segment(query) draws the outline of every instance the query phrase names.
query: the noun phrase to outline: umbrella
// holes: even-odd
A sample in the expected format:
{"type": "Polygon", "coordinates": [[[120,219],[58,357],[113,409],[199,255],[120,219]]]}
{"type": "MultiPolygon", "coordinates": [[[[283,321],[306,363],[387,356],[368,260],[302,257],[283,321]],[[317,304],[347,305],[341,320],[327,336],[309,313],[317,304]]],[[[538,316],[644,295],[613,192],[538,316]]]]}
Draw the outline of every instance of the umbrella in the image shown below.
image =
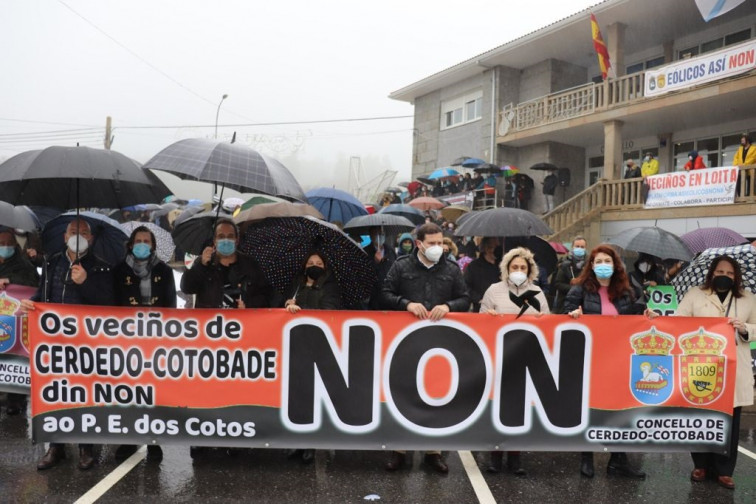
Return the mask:
{"type": "Polygon", "coordinates": [[[410,206],[422,211],[435,210],[440,209],[447,205],[446,203],[435,198],[431,197],[420,197],[412,200],[408,203],[410,206]]]}
{"type": "Polygon", "coordinates": [[[524,247],[530,250],[534,254],[535,260],[539,267],[545,269],[548,274],[556,269],[558,261],[557,254],[548,241],[538,236],[526,236],[516,237],[506,237],[505,242],[506,252],[517,247],[524,247]]]}
{"type": "Polygon", "coordinates": [[[567,254],[569,251],[565,246],[564,244],[557,242],[551,241],[549,243],[553,249],[554,249],[557,254],[567,254]]]}
{"type": "Polygon", "coordinates": [[[461,174],[458,171],[450,167],[443,167],[445,168],[440,168],[433,171],[427,178],[431,180],[442,180],[449,177],[457,177],[461,174]]]}
{"type": "Polygon", "coordinates": [[[745,244],[731,247],[707,249],[701,253],[685,268],[676,275],[671,282],[677,292],[678,300],[681,300],[684,295],[691,287],[703,285],[710,265],[714,258],[721,255],[727,255],[735,259],[740,266],[744,287],[756,294],[756,248],[750,244],[745,244]]]}
{"type": "Polygon", "coordinates": [[[460,166],[466,161],[473,158],[468,156],[462,156],[460,157],[455,159],[451,164],[451,166],[460,166]]]}
{"type": "Polygon", "coordinates": [[[339,286],[344,307],[355,307],[369,296],[377,280],[371,258],[361,249],[359,245],[334,225],[311,217],[292,217],[288,218],[272,218],[250,225],[243,237],[241,251],[257,259],[269,281],[282,294],[288,289],[296,275],[302,274],[304,261],[309,252],[317,250],[322,253],[339,286]]]}
{"type": "Polygon", "coordinates": [[[161,217],[169,214],[171,211],[179,209],[180,205],[174,202],[168,202],[163,204],[159,205],[159,208],[153,212],[153,217],[161,217]]]}
{"type": "Polygon", "coordinates": [[[638,227],[625,230],[608,240],[609,244],[616,245],[626,250],[634,251],[644,253],[655,256],[662,259],[677,259],[685,261],[689,261],[693,255],[688,247],[677,235],[655,226],[650,227],[638,227]]]}
{"type": "Polygon", "coordinates": [[[205,247],[212,244],[213,230],[216,219],[229,219],[233,216],[224,211],[211,210],[198,213],[179,222],[180,216],[174,223],[174,228],[172,235],[175,245],[185,252],[195,255],[200,255],[205,247]]]}
{"type": "Polygon", "coordinates": [[[262,203],[273,203],[286,200],[272,196],[266,195],[259,195],[259,194],[251,197],[240,206],[242,211],[262,203]]]}
{"type": "Polygon", "coordinates": [[[204,206],[190,206],[179,210],[180,213],[175,217],[173,223],[174,227],[180,224],[193,216],[203,212],[207,210],[204,206]]]}
{"type": "Polygon", "coordinates": [[[407,184],[407,190],[413,197],[422,186],[422,183],[417,181],[412,181],[407,184]]]}
{"type": "Polygon", "coordinates": [[[545,162],[539,162],[541,163],[537,163],[530,167],[531,170],[556,171],[559,168],[557,166],[553,164],[545,162]]]}
{"type": "Polygon", "coordinates": [[[33,231],[41,227],[40,221],[32,210],[25,206],[16,206],[0,200],[0,225],[9,228],[19,229],[25,231],[33,231]]]}
{"type": "Polygon", "coordinates": [[[0,165],[0,200],[15,204],[50,206],[67,209],[85,207],[108,208],[121,208],[131,205],[160,201],[171,192],[154,174],[144,169],[135,161],[115,151],[78,147],[67,147],[54,146],[39,150],[26,151],[10,158],[0,165]]]}
{"type": "Polygon", "coordinates": [[[323,215],[313,205],[299,203],[284,202],[267,203],[259,204],[242,211],[234,217],[234,221],[238,224],[242,232],[244,231],[249,224],[268,218],[311,216],[323,220],[323,215]]]}
{"type": "Polygon", "coordinates": [[[442,208],[441,213],[444,219],[448,220],[446,221],[456,222],[459,217],[466,213],[470,212],[470,208],[466,206],[462,205],[452,205],[442,208]]]}
{"type": "Polygon", "coordinates": [[[515,175],[519,173],[519,169],[517,167],[510,165],[505,165],[501,167],[501,175],[505,177],[510,177],[515,175]]]}
{"type": "Polygon", "coordinates": [[[354,196],[344,191],[333,188],[319,188],[306,192],[307,201],[319,211],[325,218],[329,222],[339,221],[343,224],[349,221],[353,217],[361,215],[367,215],[367,211],[362,203],[354,196]]]}
{"type": "Polygon", "coordinates": [[[693,254],[698,253],[710,248],[719,248],[739,245],[747,243],[747,239],[735,231],[725,228],[700,228],[693,231],[680,235],[680,239],[686,244],[693,254]]]}
{"type": "MultiPolygon", "coordinates": [[[[85,211],[78,213],[78,218],[86,221],[89,225],[94,238],[92,245],[89,250],[97,257],[112,265],[120,263],[126,255],[126,243],[129,237],[118,222],[102,214],[85,211]]],[[[65,250],[66,246],[64,235],[67,227],[70,222],[77,218],[77,212],[67,212],[49,221],[43,228],[41,237],[43,253],[48,256],[65,250]]]]}
{"type": "Polygon", "coordinates": [[[425,215],[419,210],[407,204],[392,204],[382,208],[378,212],[378,214],[390,214],[403,216],[416,225],[422,225],[425,221],[425,215]]]}
{"type": "Polygon", "coordinates": [[[490,172],[495,174],[501,172],[502,168],[494,164],[488,163],[484,163],[476,166],[473,171],[480,173],[490,172]]]}
{"type": "Polygon", "coordinates": [[[415,228],[415,224],[406,218],[401,216],[388,213],[379,213],[368,215],[355,217],[348,222],[344,227],[344,231],[352,235],[367,235],[371,228],[378,227],[383,228],[385,233],[389,235],[399,234],[399,233],[411,231],[415,228]]]}
{"type": "Polygon", "coordinates": [[[485,161],[479,158],[468,158],[461,163],[461,167],[462,166],[466,168],[474,168],[478,166],[486,163],[485,161]]]}
{"type": "Polygon", "coordinates": [[[549,235],[555,233],[543,221],[534,214],[525,210],[507,207],[501,207],[480,211],[474,211],[465,215],[463,220],[457,222],[458,226],[455,232],[456,236],[494,236],[501,237],[520,236],[549,235]]]}
{"type": "Polygon", "coordinates": [[[284,197],[288,199],[304,200],[305,196],[299,184],[287,168],[276,159],[263,155],[248,147],[240,145],[200,138],[179,140],[165,148],[145,163],[144,167],[172,173],[183,179],[201,181],[220,184],[225,188],[229,188],[242,192],[257,192],[284,197]]]}
{"type": "Polygon", "coordinates": [[[175,246],[173,239],[170,233],[158,225],[149,222],[129,221],[120,225],[129,236],[130,236],[134,229],[143,226],[148,228],[155,236],[156,244],[156,254],[159,259],[165,262],[169,262],[173,257],[175,246]]]}

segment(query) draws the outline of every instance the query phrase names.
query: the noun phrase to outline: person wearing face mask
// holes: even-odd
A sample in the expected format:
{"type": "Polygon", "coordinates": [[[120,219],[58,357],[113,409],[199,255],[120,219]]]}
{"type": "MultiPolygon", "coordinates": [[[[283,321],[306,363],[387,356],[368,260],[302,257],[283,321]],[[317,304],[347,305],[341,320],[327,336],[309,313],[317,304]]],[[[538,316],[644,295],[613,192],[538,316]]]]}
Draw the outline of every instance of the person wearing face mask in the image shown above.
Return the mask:
{"type": "Polygon", "coordinates": [[[688,171],[696,169],[702,169],[706,168],[703,158],[699,155],[697,151],[689,151],[688,158],[688,162],[684,166],[684,170],[688,171]]]}
{"type": "MultiPolygon", "coordinates": [[[[388,273],[382,289],[383,303],[389,310],[408,311],[421,320],[439,321],[450,312],[464,312],[469,310],[470,302],[462,273],[457,265],[446,260],[443,253],[443,233],[438,225],[431,223],[420,226],[417,231],[416,250],[411,254],[398,258],[388,273]]],[[[425,462],[438,473],[448,473],[448,467],[439,451],[425,453],[425,462]]],[[[395,471],[405,466],[405,451],[395,451],[386,465],[386,470],[395,471]]]]}
{"type": "MultiPolygon", "coordinates": [[[[87,305],[111,306],[115,304],[113,279],[110,265],[95,256],[89,249],[94,239],[88,222],[82,219],[73,219],[67,226],[63,239],[66,246],[65,250],[51,256],[45,261],[38,289],[34,296],[21,302],[21,310],[25,312],[35,309],[35,302],[87,305]]],[[[49,448],[37,465],[37,470],[45,470],[53,467],[65,458],[64,444],[59,443],[50,443],[49,448]]],[[[95,460],[92,444],[80,444],[78,468],[82,470],[87,470],[94,466],[95,460]]]]}
{"type": "Polygon", "coordinates": [[[659,162],[650,151],[645,154],[641,168],[641,176],[645,177],[658,174],[659,168],[659,162]]]}
{"type": "MultiPolygon", "coordinates": [[[[599,245],[592,250],[580,275],[572,281],[573,285],[566,297],[564,306],[565,312],[575,319],[585,314],[596,315],[626,315],[643,313],[643,308],[635,302],[634,293],[631,287],[623,264],[617,252],[610,245],[599,245]]],[[[625,452],[612,452],[607,467],[607,474],[641,479],[645,477],[645,473],[631,466],[625,452]]],[[[580,474],[591,479],[594,475],[593,452],[583,452],[581,457],[580,474]]]]}
{"type": "MultiPolygon", "coordinates": [[[[690,477],[693,482],[702,482],[709,476],[717,478],[718,485],[728,489],[735,489],[733,475],[737,459],[740,428],[741,407],[754,405],[753,387],[754,383],[749,342],[756,340],[756,296],[744,288],[740,264],[730,256],[723,255],[714,258],[709,266],[703,285],[690,288],[685,294],[679,304],[675,316],[696,317],[726,317],[733,328],[735,333],[730,341],[736,345],[737,367],[735,381],[735,391],[729,443],[726,447],[728,454],[702,453],[691,453],[695,465],[690,477]]],[[[646,314],[651,319],[659,315],[647,309],[646,314]]]]}
{"type": "MultiPolygon", "coordinates": [[[[539,270],[532,252],[523,246],[512,249],[505,254],[500,263],[501,281],[493,284],[486,290],[481,302],[480,312],[492,315],[502,314],[529,315],[550,314],[546,298],[542,290],[534,283],[538,277],[539,270]]],[[[526,471],[522,468],[520,452],[507,452],[507,464],[510,471],[517,476],[526,476],[526,471]]],[[[503,452],[495,451],[490,454],[491,459],[488,468],[489,472],[497,473],[501,471],[503,460],[503,452]]]]}
{"type": "Polygon", "coordinates": [[[645,306],[649,298],[648,288],[663,285],[667,285],[665,278],[663,269],[658,265],[659,259],[649,254],[641,253],[634,264],[634,270],[628,274],[632,288],[634,289],[637,302],[645,306]]]}
{"type": "Polygon", "coordinates": [[[219,219],[214,228],[213,245],[205,248],[192,267],[183,274],[181,282],[181,289],[184,293],[196,295],[195,308],[254,308],[267,307],[277,304],[273,299],[274,291],[257,262],[252,258],[238,251],[239,235],[237,226],[230,219],[219,219]]]}
{"type": "Polygon", "coordinates": [[[411,253],[414,247],[414,239],[410,233],[403,233],[399,238],[398,242],[397,257],[408,255],[411,253]]]}
{"type": "Polygon", "coordinates": [[[585,261],[587,242],[583,236],[576,236],[572,242],[572,250],[561,260],[553,277],[553,283],[551,291],[555,294],[552,309],[553,313],[563,313],[564,301],[567,294],[572,286],[571,281],[578,276],[583,269],[585,261]]]}
{"type": "MultiPolygon", "coordinates": [[[[37,287],[39,283],[39,276],[36,268],[28,259],[17,242],[14,230],[6,228],[0,228],[0,293],[4,291],[9,284],[37,287]]],[[[8,416],[18,415],[24,407],[26,395],[8,392],[7,397],[7,412],[8,416]]]]}
{"type": "Polygon", "coordinates": [[[480,243],[480,256],[476,259],[469,263],[465,269],[464,276],[472,303],[474,312],[480,311],[480,302],[485,292],[492,284],[496,282],[500,274],[499,267],[502,251],[498,238],[492,237],[484,237],[480,243]]]}
{"type": "Polygon", "coordinates": [[[381,288],[389,269],[393,264],[397,257],[393,247],[387,244],[386,236],[380,227],[372,227],[369,232],[371,238],[371,242],[364,249],[367,255],[373,259],[371,263],[376,273],[377,280],[371,292],[369,304],[369,308],[373,310],[378,310],[382,309],[381,300],[381,288]]]}

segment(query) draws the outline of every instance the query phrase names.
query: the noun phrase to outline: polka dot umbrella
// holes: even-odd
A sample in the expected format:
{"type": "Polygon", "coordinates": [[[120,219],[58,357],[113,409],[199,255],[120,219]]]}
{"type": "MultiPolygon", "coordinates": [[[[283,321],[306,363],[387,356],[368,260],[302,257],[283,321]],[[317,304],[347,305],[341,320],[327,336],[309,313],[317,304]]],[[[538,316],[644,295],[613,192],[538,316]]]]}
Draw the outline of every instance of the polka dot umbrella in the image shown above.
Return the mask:
{"type": "Polygon", "coordinates": [[[165,262],[169,262],[173,257],[175,246],[173,239],[170,232],[155,224],[150,222],[129,221],[120,225],[126,232],[130,236],[135,229],[143,226],[148,228],[155,235],[156,243],[156,253],[159,259],[165,262]]]}
{"type": "Polygon", "coordinates": [[[377,278],[369,258],[356,242],[351,239],[336,226],[309,216],[297,217],[269,218],[250,225],[242,238],[240,250],[257,260],[274,288],[283,294],[288,289],[296,275],[303,273],[303,264],[309,251],[318,250],[322,253],[340,288],[342,303],[345,308],[358,308],[361,302],[369,297],[377,278]]]}
{"type": "Polygon", "coordinates": [[[671,283],[675,288],[678,297],[678,301],[682,299],[686,292],[693,287],[703,285],[707,273],[711,263],[714,258],[721,255],[727,255],[735,259],[740,264],[744,288],[756,294],[756,248],[750,244],[719,248],[710,248],[697,255],[692,262],[675,276],[671,283]]]}

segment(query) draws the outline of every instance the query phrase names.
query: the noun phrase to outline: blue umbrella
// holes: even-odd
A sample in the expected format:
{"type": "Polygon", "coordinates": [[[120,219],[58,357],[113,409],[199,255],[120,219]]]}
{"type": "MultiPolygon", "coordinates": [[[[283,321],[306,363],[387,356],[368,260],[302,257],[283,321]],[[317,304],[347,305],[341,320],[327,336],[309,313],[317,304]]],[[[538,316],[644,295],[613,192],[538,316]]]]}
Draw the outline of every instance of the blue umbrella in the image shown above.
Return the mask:
{"type": "Polygon", "coordinates": [[[406,218],[414,224],[419,225],[425,223],[425,216],[423,212],[407,204],[392,204],[380,209],[378,213],[387,213],[401,216],[406,218]]]}
{"type": "Polygon", "coordinates": [[[319,188],[309,191],[305,194],[309,203],[322,213],[326,220],[330,222],[339,221],[343,224],[349,221],[354,217],[368,214],[363,204],[354,196],[344,191],[333,188],[319,188]]]}
{"type": "Polygon", "coordinates": [[[471,158],[464,160],[460,165],[466,168],[473,168],[483,164],[487,162],[479,158],[471,158]]]}
{"type": "Polygon", "coordinates": [[[427,178],[433,180],[437,180],[442,179],[448,177],[459,176],[460,174],[458,171],[450,167],[443,167],[445,168],[440,168],[433,171],[427,178]]]}
{"type": "MultiPolygon", "coordinates": [[[[94,239],[91,250],[95,255],[111,265],[115,265],[124,259],[126,252],[126,243],[129,237],[117,221],[98,213],[84,211],[79,213],[79,218],[88,222],[94,239]]],[[[64,234],[69,223],[77,217],[76,212],[67,212],[51,220],[44,226],[41,237],[43,250],[46,256],[65,250],[64,234]]]]}

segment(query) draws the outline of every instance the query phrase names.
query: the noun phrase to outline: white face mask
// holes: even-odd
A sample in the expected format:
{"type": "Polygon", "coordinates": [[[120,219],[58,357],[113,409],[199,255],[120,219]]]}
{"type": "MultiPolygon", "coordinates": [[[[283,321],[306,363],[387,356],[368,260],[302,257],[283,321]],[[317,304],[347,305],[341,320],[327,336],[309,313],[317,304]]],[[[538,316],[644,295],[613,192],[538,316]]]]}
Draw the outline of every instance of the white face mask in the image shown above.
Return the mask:
{"type": "Polygon", "coordinates": [[[79,254],[82,254],[87,251],[89,244],[87,240],[83,237],[79,235],[72,235],[67,241],[67,245],[68,249],[75,253],[78,251],[79,254]],[[77,241],[78,243],[78,250],[77,247],[77,241]]]}
{"type": "Polygon", "coordinates": [[[651,268],[651,266],[650,264],[646,262],[643,262],[638,265],[638,269],[643,273],[647,273],[651,268]]]}
{"type": "Polygon", "coordinates": [[[509,274],[509,280],[515,285],[519,287],[526,282],[527,276],[524,272],[520,271],[516,271],[509,274]]]}
{"type": "Polygon", "coordinates": [[[434,245],[424,249],[423,253],[428,260],[433,263],[437,263],[440,259],[443,254],[443,250],[442,246],[438,245],[434,245]]]}

